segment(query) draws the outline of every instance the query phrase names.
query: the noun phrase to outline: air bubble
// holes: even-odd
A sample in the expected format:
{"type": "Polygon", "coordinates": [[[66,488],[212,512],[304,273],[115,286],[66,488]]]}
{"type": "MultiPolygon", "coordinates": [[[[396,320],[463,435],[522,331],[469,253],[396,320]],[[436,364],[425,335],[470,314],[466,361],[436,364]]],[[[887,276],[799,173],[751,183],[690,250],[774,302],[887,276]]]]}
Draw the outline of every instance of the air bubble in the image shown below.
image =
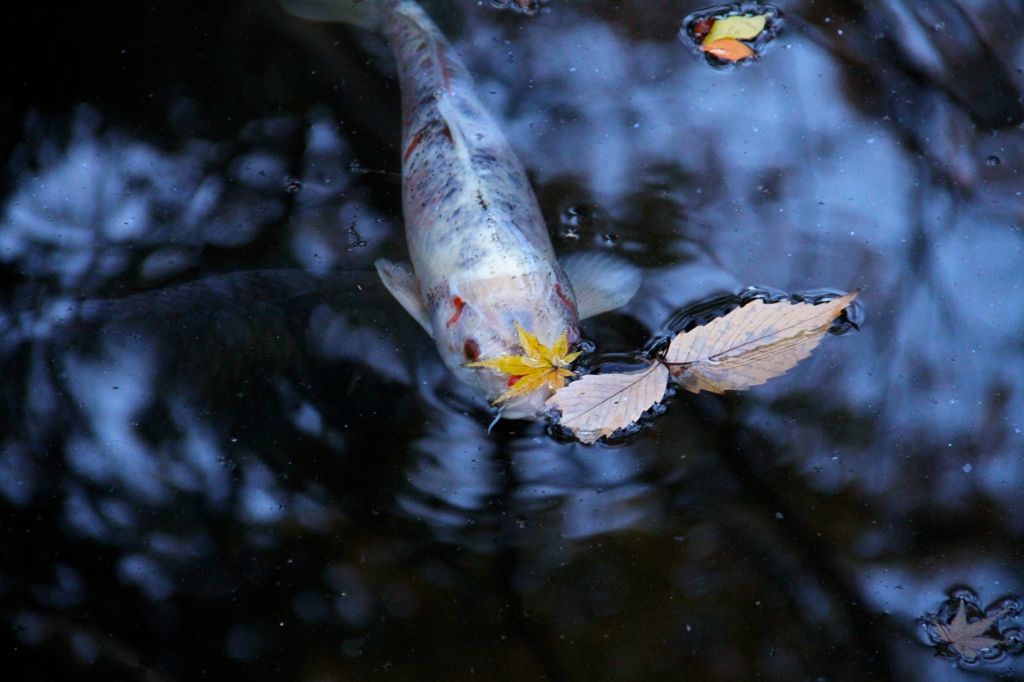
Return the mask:
{"type": "Polygon", "coordinates": [[[966,587],[954,588],[949,593],[951,603],[952,602],[958,602],[960,599],[970,604],[976,604],[978,597],[974,591],[966,587]]]}
{"type": "Polygon", "coordinates": [[[1024,631],[1018,628],[1010,628],[1003,631],[1002,634],[1004,641],[1004,647],[1007,653],[1017,655],[1024,651],[1024,631]]]}
{"type": "Polygon", "coordinates": [[[1021,614],[1022,608],[1022,603],[1019,598],[1011,596],[1002,599],[992,605],[986,609],[986,615],[991,615],[996,612],[1000,611],[1004,611],[1008,617],[1015,617],[1021,614]]]}
{"type": "Polygon", "coordinates": [[[560,222],[567,227],[579,227],[589,225],[593,220],[593,213],[586,205],[573,205],[566,208],[562,213],[560,217],[560,222]]]}

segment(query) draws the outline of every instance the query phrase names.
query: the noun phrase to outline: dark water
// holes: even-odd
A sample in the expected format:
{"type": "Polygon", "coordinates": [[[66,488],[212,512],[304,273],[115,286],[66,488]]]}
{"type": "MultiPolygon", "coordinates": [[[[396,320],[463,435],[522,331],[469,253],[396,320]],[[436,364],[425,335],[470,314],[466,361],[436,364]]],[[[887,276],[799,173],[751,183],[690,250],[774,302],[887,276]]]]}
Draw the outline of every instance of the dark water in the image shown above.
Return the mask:
{"type": "Polygon", "coordinates": [[[549,437],[542,424],[502,422],[488,436],[486,406],[447,375],[429,341],[377,285],[370,266],[376,257],[404,258],[398,172],[398,96],[390,54],[374,36],[292,20],[269,1],[206,3],[41,3],[11,11],[4,23],[5,85],[0,91],[4,189],[0,228],[0,642],[5,680],[146,680],[240,679],[895,680],[1024,679],[1021,660],[1010,654],[971,666],[932,647],[927,613],[951,617],[964,594],[975,619],[1024,591],[1024,108],[1024,6],[1011,0],[780,3],[787,26],[763,61],[727,71],[712,70],[676,37],[697,2],[552,2],[535,18],[476,2],[438,2],[429,7],[477,78],[479,91],[530,171],[558,251],[611,250],[645,267],[645,284],[633,305],[585,323],[584,334],[606,352],[636,350],[661,333],[679,307],[753,284],[789,291],[863,288],[862,330],[831,339],[789,375],[737,396],[677,395],[660,418],[626,445],[583,447],[549,437]]]}

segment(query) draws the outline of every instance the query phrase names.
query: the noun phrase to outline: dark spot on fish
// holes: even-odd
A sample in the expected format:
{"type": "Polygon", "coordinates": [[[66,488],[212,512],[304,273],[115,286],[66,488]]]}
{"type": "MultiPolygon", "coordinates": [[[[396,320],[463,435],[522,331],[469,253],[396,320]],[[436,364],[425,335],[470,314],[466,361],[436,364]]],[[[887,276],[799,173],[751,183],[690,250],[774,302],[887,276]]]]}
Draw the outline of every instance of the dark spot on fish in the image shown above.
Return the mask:
{"type": "Polygon", "coordinates": [[[479,202],[483,209],[488,211],[488,206],[487,202],[483,198],[482,192],[479,188],[476,193],[479,202]]]}
{"type": "Polygon", "coordinates": [[[467,339],[464,344],[463,352],[465,357],[468,361],[475,362],[479,360],[480,354],[479,344],[473,339],[467,339]]]}
{"type": "Polygon", "coordinates": [[[450,327],[458,321],[462,314],[465,303],[460,297],[456,296],[453,298],[453,302],[455,309],[455,314],[446,322],[446,327],[450,327]]]}

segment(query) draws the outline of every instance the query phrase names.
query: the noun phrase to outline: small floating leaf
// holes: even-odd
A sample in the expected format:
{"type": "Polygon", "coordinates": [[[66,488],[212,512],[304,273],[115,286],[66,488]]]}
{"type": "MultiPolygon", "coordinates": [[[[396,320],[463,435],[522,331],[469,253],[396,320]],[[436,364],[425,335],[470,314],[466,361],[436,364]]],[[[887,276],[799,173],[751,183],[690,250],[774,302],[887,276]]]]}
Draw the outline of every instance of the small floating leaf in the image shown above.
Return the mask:
{"type": "Polygon", "coordinates": [[[664,357],[673,377],[683,388],[695,393],[704,390],[720,393],[730,390],[743,390],[785,373],[810,354],[827,331],[832,322],[857,295],[856,291],[820,305],[784,302],[769,304],[756,300],[706,324],[679,335],[671,343],[664,357]]]}
{"type": "Polygon", "coordinates": [[[664,397],[669,371],[661,362],[653,362],[649,367],[639,372],[599,374],[587,375],[557,391],[545,402],[548,407],[560,410],[561,416],[559,423],[572,431],[581,442],[591,443],[635,422],[640,416],[664,397]]]}
{"type": "Polygon", "coordinates": [[[995,625],[998,620],[1009,614],[1006,610],[1001,609],[990,615],[968,623],[965,600],[960,599],[957,613],[949,623],[944,623],[937,619],[933,621],[941,642],[947,644],[952,650],[966,661],[973,661],[979,658],[984,651],[989,650],[1003,643],[1003,639],[997,639],[984,634],[995,625]]]}
{"type": "Polygon", "coordinates": [[[726,38],[704,43],[703,49],[710,54],[721,59],[729,61],[738,61],[752,57],[756,54],[749,46],[733,38],[726,38]]]}
{"type": "Polygon", "coordinates": [[[737,40],[752,40],[759,36],[766,26],[767,19],[765,15],[750,16],[746,15],[732,15],[715,20],[709,32],[704,39],[705,49],[712,43],[722,39],[731,38],[737,40]]]}

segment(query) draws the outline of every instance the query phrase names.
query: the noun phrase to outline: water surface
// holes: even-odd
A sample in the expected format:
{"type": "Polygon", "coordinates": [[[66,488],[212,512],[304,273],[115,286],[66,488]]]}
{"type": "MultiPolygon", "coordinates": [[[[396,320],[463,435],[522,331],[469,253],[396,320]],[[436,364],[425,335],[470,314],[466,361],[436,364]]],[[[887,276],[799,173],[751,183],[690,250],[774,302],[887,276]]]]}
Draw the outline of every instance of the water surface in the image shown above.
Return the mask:
{"type": "Polygon", "coordinates": [[[373,259],[406,257],[400,207],[398,93],[390,53],[374,35],[291,19],[270,2],[41,5],[19,9],[7,23],[6,62],[33,66],[9,71],[0,101],[5,179],[0,218],[0,529],[0,638],[21,679],[210,679],[901,680],[1024,679],[1014,656],[972,666],[938,655],[921,619],[967,588],[983,607],[1024,591],[1024,267],[1024,130],[1024,8],[1010,2],[781,2],[787,27],[763,60],[731,70],[712,70],[676,37],[681,19],[703,6],[693,2],[551,2],[534,18],[476,1],[428,4],[474,74],[482,97],[529,171],[559,253],[601,249],[642,265],[646,281],[632,305],[584,323],[584,335],[605,352],[638,350],[685,305],[754,285],[789,291],[860,288],[866,316],[860,331],[831,339],[790,374],[740,395],[676,395],[652,425],[624,444],[584,446],[549,436],[543,424],[500,422],[488,435],[488,407],[448,375],[429,340],[375,282],[373,259]]]}

